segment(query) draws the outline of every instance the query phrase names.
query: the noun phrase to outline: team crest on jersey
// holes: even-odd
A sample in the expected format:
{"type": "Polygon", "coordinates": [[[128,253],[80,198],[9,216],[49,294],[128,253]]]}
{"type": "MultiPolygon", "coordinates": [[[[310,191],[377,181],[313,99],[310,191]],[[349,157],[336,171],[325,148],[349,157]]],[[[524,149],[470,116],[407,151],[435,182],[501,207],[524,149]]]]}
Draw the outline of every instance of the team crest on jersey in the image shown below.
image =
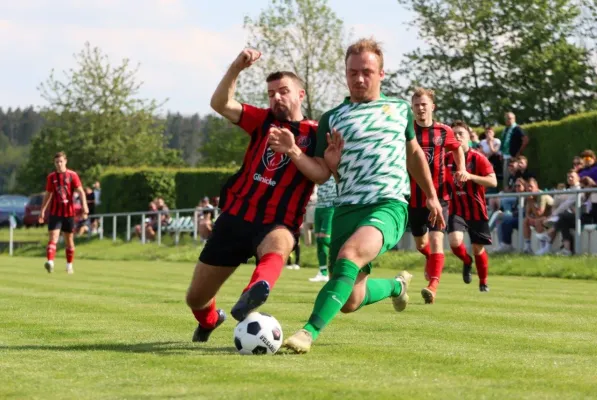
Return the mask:
{"type": "Polygon", "coordinates": [[[311,139],[307,136],[300,136],[296,138],[296,143],[298,147],[303,148],[307,148],[311,143],[311,139]]]}
{"type": "Polygon", "coordinates": [[[264,152],[262,157],[262,161],[267,170],[276,170],[282,168],[290,162],[290,158],[287,155],[273,151],[268,145],[264,152]]]}
{"type": "Polygon", "coordinates": [[[386,104],[382,106],[382,111],[384,114],[391,115],[392,111],[390,105],[386,104]]]}
{"type": "Polygon", "coordinates": [[[433,141],[434,145],[439,146],[441,146],[443,144],[443,140],[441,136],[435,136],[433,139],[433,141]]]}
{"type": "Polygon", "coordinates": [[[432,163],[434,159],[434,148],[432,147],[423,147],[423,146],[421,147],[426,157],[428,164],[432,164],[432,163]]]}

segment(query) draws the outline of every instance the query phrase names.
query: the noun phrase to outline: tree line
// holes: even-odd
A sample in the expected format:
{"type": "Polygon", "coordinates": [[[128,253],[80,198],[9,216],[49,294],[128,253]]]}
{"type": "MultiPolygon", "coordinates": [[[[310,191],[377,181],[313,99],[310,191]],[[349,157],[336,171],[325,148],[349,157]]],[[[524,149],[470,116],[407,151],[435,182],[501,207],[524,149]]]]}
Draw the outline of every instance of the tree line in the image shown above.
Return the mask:
{"type": "MultiPolygon", "coordinates": [[[[514,111],[519,123],[559,119],[573,113],[597,109],[597,0],[480,0],[472,3],[459,0],[397,0],[414,12],[413,29],[425,46],[404,55],[401,65],[387,65],[383,89],[384,93],[408,98],[414,86],[426,86],[436,90],[437,118],[446,122],[461,118],[473,125],[500,124],[505,111],[514,111]]],[[[96,179],[107,166],[231,166],[240,164],[249,138],[235,126],[214,115],[182,115],[176,112],[160,115],[166,101],[139,98],[140,83],[136,77],[139,67],[126,59],[114,64],[99,48],[87,44],[75,57],[73,67],[60,79],[53,72],[38,88],[46,103],[41,109],[0,110],[0,191],[42,191],[43,177],[52,167],[52,153],[66,149],[69,153],[69,162],[87,181],[96,179]]],[[[344,81],[344,52],[352,39],[342,20],[325,0],[270,0],[269,6],[254,16],[246,16],[244,23],[249,39],[247,45],[261,50],[264,56],[255,66],[242,74],[237,87],[237,98],[259,106],[268,105],[263,83],[269,72],[286,69],[296,72],[305,82],[304,114],[313,120],[340,101],[347,92],[344,81]]],[[[232,60],[238,49],[230,49],[232,60]]]]}

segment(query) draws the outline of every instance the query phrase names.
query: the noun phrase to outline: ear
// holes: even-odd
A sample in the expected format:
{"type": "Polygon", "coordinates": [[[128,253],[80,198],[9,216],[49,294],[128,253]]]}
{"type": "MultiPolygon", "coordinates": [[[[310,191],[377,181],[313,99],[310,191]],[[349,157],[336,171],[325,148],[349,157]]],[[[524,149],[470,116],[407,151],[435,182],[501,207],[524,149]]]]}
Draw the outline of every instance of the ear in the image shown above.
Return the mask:
{"type": "Polygon", "coordinates": [[[299,99],[301,103],[304,99],[306,95],[306,91],[303,89],[299,89],[299,99]]]}
{"type": "Polygon", "coordinates": [[[382,79],[382,81],[385,77],[385,71],[382,69],[380,72],[380,79],[382,79]]]}

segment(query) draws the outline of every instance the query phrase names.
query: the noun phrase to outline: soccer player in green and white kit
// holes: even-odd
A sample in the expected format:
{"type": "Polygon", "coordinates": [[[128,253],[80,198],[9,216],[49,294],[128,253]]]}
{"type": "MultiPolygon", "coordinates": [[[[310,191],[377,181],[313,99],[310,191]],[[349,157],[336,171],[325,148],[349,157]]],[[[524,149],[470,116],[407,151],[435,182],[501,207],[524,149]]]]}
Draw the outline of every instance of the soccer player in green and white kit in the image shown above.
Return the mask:
{"type": "Polygon", "coordinates": [[[414,135],[413,114],[408,101],[382,96],[380,86],[384,75],[382,50],[374,40],[363,39],[350,46],[346,54],[346,73],[350,96],[340,105],[324,114],[319,123],[315,158],[307,157],[294,142],[294,135],[286,129],[272,129],[268,140],[272,150],[287,154],[303,174],[317,183],[325,183],[333,173],[337,180],[339,196],[335,203],[330,251],[330,279],[322,288],[317,296],[311,316],[304,327],[285,341],[284,346],[297,353],[308,352],[322,330],[340,311],[348,313],[391,296],[395,311],[404,311],[408,302],[407,288],[412,276],[405,270],[392,279],[368,279],[371,269],[371,262],[379,255],[394,247],[404,232],[407,224],[407,198],[410,192],[408,171],[414,177],[427,197],[426,205],[430,211],[430,221],[445,225],[440,204],[432,182],[427,160],[414,135]]]}
{"type": "Polygon", "coordinates": [[[328,271],[329,253],[332,225],[332,220],[334,212],[334,202],[337,197],[337,186],[334,178],[332,177],[327,181],[317,187],[317,200],[315,208],[314,225],[314,231],[316,239],[317,251],[317,255],[319,263],[319,271],[315,277],[308,279],[312,282],[326,282],[329,280],[328,271]]]}

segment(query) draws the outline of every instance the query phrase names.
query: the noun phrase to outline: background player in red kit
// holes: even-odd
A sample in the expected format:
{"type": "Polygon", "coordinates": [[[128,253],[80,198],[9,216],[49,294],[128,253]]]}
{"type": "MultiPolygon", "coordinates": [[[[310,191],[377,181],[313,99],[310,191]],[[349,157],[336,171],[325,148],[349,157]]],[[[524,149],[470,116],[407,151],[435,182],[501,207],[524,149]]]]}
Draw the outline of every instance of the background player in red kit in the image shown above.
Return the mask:
{"type": "MultiPolygon", "coordinates": [[[[492,165],[484,155],[469,147],[470,131],[468,126],[462,121],[456,121],[451,125],[455,136],[460,143],[465,154],[466,168],[469,175],[468,181],[464,184],[456,183],[450,179],[450,215],[448,223],[449,242],[453,253],[463,261],[463,281],[468,284],[472,281],[471,270],[472,258],[467,252],[463,242],[464,232],[467,231],[471,240],[479,282],[479,288],[481,292],[489,291],[487,284],[488,266],[488,257],[484,245],[491,245],[491,233],[489,227],[485,196],[485,187],[497,187],[497,179],[492,165]]],[[[450,176],[456,169],[452,154],[447,154],[446,159],[446,167],[450,176]]]]}
{"type": "MultiPolygon", "coordinates": [[[[453,152],[456,161],[457,169],[454,179],[459,182],[465,182],[468,178],[465,168],[464,154],[450,127],[433,120],[433,112],[435,108],[433,91],[417,87],[412,97],[412,107],[415,118],[415,132],[417,140],[427,157],[435,188],[443,209],[444,220],[448,219],[449,196],[446,183],[446,173],[444,164],[445,150],[453,152]]],[[[424,193],[411,176],[411,196],[409,206],[409,223],[418,249],[426,258],[425,275],[429,282],[428,286],[422,289],[421,294],[427,304],[434,303],[437,289],[444,263],[443,241],[445,228],[430,223],[428,210],[424,193]]]]}
{"type": "Polygon", "coordinates": [[[250,282],[231,311],[232,316],[240,321],[265,302],[297,240],[306,206],[313,189],[314,184],[301,173],[287,155],[275,152],[268,146],[268,137],[271,129],[286,128],[294,134],[296,142],[303,152],[312,157],[315,153],[317,122],[305,119],[300,109],[305,93],[302,82],[293,72],[276,72],[267,77],[267,83],[270,109],[263,109],[240,103],[233,98],[237,78],[241,71],[259,59],[261,53],[252,49],[244,49],[229,68],[212,97],[211,106],[220,114],[250,134],[251,138],[241,169],[222,188],[219,205],[222,211],[213,228],[212,235],[200,255],[187,295],[186,300],[199,324],[193,336],[193,341],[206,342],[212,331],[226,319],[226,314],[215,306],[215,296],[223,284],[238,266],[254,255],[259,260],[250,282]]]}
{"type": "Polygon", "coordinates": [[[74,202],[74,193],[77,192],[82,203],[83,213],[82,218],[86,219],[89,212],[86,200],[86,195],[77,173],[66,168],[67,162],[66,153],[60,152],[54,156],[54,162],[56,170],[48,175],[46,183],[46,188],[39,219],[40,224],[44,224],[43,217],[48,206],[50,205],[48,225],[49,235],[49,240],[46,251],[47,259],[45,267],[49,274],[54,270],[54,259],[56,251],[56,246],[61,230],[64,236],[66,257],[67,261],[66,272],[70,274],[74,272],[72,263],[73,263],[75,250],[74,243],[74,233],[75,226],[74,219],[75,215],[74,202]]]}

